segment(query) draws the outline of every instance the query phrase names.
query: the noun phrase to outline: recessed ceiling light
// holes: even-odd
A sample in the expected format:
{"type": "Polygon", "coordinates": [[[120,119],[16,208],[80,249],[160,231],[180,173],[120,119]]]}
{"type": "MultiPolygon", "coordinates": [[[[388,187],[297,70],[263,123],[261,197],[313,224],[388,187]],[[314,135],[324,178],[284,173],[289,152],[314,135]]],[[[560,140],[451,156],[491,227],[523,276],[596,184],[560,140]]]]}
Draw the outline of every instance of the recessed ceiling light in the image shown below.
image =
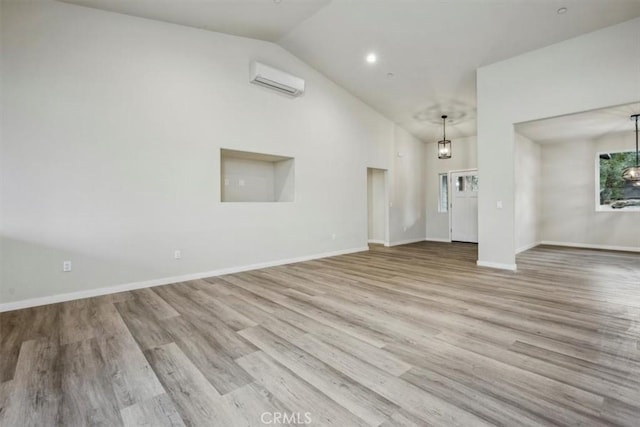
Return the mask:
{"type": "Polygon", "coordinates": [[[377,57],[375,53],[369,53],[366,57],[366,61],[371,64],[375,63],[377,61],[377,57]]]}
{"type": "Polygon", "coordinates": [[[390,79],[394,77],[394,73],[390,72],[388,72],[386,76],[390,79]]]}
{"type": "Polygon", "coordinates": [[[282,0],[273,0],[274,3],[278,4],[282,2],[282,0]]]}
{"type": "Polygon", "coordinates": [[[557,14],[560,15],[564,14],[569,10],[565,7],[562,7],[557,10],[557,14]]]}

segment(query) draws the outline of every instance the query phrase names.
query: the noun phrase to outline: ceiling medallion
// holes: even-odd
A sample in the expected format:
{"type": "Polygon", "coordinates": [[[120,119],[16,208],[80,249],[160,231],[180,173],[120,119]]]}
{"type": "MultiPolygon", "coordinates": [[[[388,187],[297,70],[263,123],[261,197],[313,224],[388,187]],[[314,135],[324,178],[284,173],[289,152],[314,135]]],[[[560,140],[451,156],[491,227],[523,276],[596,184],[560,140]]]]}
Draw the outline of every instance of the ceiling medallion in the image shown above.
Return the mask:
{"type": "Polygon", "coordinates": [[[437,125],[442,124],[442,117],[446,112],[447,118],[446,120],[449,125],[454,125],[471,120],[475,118],[475,109],[463,103],[456,101],[450,101],[450,102],[434,104],[430,107],[421,110],[415,113],[412,117],[417,121],[437,125]]]}

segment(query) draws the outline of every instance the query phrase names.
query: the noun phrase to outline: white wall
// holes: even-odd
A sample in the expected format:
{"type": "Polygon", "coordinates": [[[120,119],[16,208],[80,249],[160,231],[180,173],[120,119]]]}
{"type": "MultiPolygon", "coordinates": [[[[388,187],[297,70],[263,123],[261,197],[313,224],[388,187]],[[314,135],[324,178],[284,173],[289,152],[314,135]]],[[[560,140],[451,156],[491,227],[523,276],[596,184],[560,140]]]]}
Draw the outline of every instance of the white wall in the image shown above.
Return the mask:
{"type": "Polygon", "coordinates": [[[515,167],[515,213],[516,249],[518,253],[537,245],[540,241],[541,204],[540,200],[541,178],[541,150],[540,145],[521,135],[516,132],[514,149],[515,167]]]}
{"type": "Polygon", "coordinates": [[[452,159],[438,159],[437,154],[437,143],[432,143],[426,144],[425,154],[426,176],[425,180],[426,184],[426,236],[427,240],[449,240],[449,212],[443,213],[438,212],[439,200],[439,183],[438,178],[439,174],[455,170],[473,169],[477,167],[477,138],[474,136],[465,138],[453,139],[452,144],[452,159]]]}
{"type": "Polygon", "coordinates": [[[640,37],[640,18],[610,27],[479,69],[477,75],[478,141],[478,161],[480,185],[479,200],[479,265],[515,269],[515,191],[514,168],[514,123],[527,121],[635,102],[640,92],[640,58],[638,41],[640,37]],[[502,201],[504,209],[497,209],[497,201],[502,201]]]}
{"type": "Polygon", "coordinates": [[[596,160],[598,152],[633,150],[633,136],[628,131],[593,140],[578,139],[572,141],[546,144],[542,145],[542,185],[541,189],[542,217],[541,237],[544,242],[572,244],[601,247],[610,247],[622,249],[640,250],[640,212],[621,211],[611,212],[596,211],[596,160]]]}
{"type": "Polygon", "coordinates": [[[366,166],[389,168],[395,175],[392,237],[397,240],[424,235],[421,145],[385,118],[276,45],[56,2],[2,2],[2,132],[0,190],[2,205],[0,228],[2,253],[0,303],[294,258],[367,247],[366,166]],[[294,203],[220,204],[220,147],[248,151],[274,153],[295,158],[296,198],[294,203]],[[306,79],[308,91],[296,100],[248,83],[249,60],[258,59],[306,79]],[[407,156],[392,159],[394,139],[407,156]],[[73,260],[73,272],[61,273],[62,261],[73,260]],[[173,260],[174,249],[182,250],[182,260],[173,260]]]}
{"type": "Polygon", "coordinates": [[[256,160],[230,157],[222,160],[222,172],[221,177],[224,181],[221,187],[222,195],[221,200],[228,202],[275,202],[275,163],[256,160]]]}
{"type": "Polygon", "coordinates": [[[294,202],[295,188],[294,159],[278,160],[279,161],[238,157],[231,155],[225,155],[223,150],[221,162],[221,200],[225,202],[294,202]]]}
{"type": "Polygon", "coordinates": [[[368,222],[369,226],[368,236],[369,242],[376,243],[386,243],[385,230],[387,205],[386,207],[385,180],[385,171],[377,169],[367,169],[368,179],[367,183],[368,189],[368,222]]]}
{"type": "Polygon", "coordinates": [[[390,200],[392,205],[389,210],[390,220],[390,246],[409,242],[421,241],[425,239],[425,202],[424,187],[425,167],[424,160],[425,144],[398,126],[394,126],[394,134],[393,163],[391,179],[391,193],[390,200]]]}

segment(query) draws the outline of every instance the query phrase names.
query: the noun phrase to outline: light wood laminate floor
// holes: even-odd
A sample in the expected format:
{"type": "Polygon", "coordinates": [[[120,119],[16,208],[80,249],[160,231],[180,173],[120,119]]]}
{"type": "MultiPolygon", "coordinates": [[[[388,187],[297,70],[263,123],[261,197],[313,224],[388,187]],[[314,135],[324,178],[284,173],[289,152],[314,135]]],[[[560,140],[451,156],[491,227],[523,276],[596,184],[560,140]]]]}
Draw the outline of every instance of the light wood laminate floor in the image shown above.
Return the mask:
{"type": "Polygon", "coordinates": [[[0,426],[174,425],[227,426],[257,426],[283,420],[292,425],[367,426],[435,426],[640,425],[640,255],[541,246],[518,256],[518,273],[477,268],[476,246],[464,244],[420,243],[392,248],[375,247],[366,252],[0,314],[0,426]]]}

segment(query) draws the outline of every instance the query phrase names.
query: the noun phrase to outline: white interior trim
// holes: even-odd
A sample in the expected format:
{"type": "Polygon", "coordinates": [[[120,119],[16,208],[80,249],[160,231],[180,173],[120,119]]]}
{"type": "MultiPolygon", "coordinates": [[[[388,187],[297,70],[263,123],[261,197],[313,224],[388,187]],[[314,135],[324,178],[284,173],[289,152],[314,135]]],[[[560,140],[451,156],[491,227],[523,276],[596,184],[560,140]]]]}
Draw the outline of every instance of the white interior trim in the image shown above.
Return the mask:
{"type": "Polygon", "coordinates": [[[516,250],[516,254],[523,252],[538,246],[542,243],[540,242],[534,242],[534,243],[521,247],[516,250]]]}
{"type": "Polygon", "coordinates": [[[353,253],[368,251],[368,247],[355,248],[286,259],[210,271],[179,276],[169,277],[139,282],[130,283],[93,289],[35,298],[0,304],[0,312],[3,312],[32,307],[86,298],[111,294],[138,289],[164,285],[206,278],[277,266],[353,253]]]}
{"type": "Polygon", "coordinates": [[[589,249],[608,250],[613,251],[636,252],[640,252],[640,247],[615,246],[607,245],[592,244],[582,243],[562,242],[552,241],[543,241],[539,243],[543,245],[559,246],[579,248],[589,249]]]}
{"type": "Polygon", "coordinates": [[[482,261],[478,260],[477,263],[478,266],[505,270],[513,271],[517,271],[517,265],[515,264],[506,264],[490,262],[482,261]]]}
{"type": "Polygon", "coordinates": [[[372,239],[368,240],[368,243],[377,244],[383,244],[387,243],[383,240],[377,240],[372,239]]]}
{"type": "Polygon", "coordinates": [[[436,242],[441,242],[450,243],[452,242],[451,239],[441,238],[431,238],[427,237],[425,240],[425,241],[436,242]]]}
{"type": "Polygon", "coordinates": [[[395,242],[391,242],[385,245],[389,247],[396,246],[404,245],[413,243],[422,242],[426,240],[423,238],[420,238],[416,239],[409,239],[395,242]]]}

